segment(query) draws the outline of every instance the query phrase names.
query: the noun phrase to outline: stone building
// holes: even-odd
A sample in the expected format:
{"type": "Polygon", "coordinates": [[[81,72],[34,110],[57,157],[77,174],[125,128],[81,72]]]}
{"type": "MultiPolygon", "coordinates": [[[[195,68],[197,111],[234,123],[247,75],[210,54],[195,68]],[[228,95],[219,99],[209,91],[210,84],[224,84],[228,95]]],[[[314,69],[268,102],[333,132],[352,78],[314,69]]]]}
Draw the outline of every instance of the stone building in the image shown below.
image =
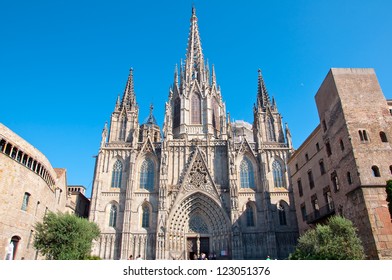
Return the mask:
{"type": "Polygon", "coordinates": [[[273,258],[285,258],[294,248],[298,235],[297,223],[287,169],[287,160],[293,150],[288,127],[283,128],[281,116],[274,101],[270,99],[260,70],[258,74],[258,86],[253,125],[242,121],[231,123],[218,85],[214,67],[205,63],[201,46],[197,17],[193,8],[191,18],[186,59],[175,72],[173,81],[165,107],[164,121],[162,131],[154,118],[152,108],[145,122],[139,126],[139,113],[134,90],[133,70],[131,69],[122,99],[118,99],[111,117],[110,128],[105,125],[96,162],[90,214],[90,220],[96,222],[101,230],[101,235],[94,247],[93,253],[105,259],[125,259],[130,255],[136,256],[140,254],[144,259],[192,259],[202,253],[224,259],[264,259],[268,254],[273,258]]]}
{"type": "Polygon", "coordinates": [[[49,211],[57,212],[58,211],[64,212],[66,204],[66,170],[52,167],[50,163],[44,155],[34,147],[2,124],[0,124],[0,213],[1,220],[0,225],[0,251],[2,259],[37,259],[42,258],[37,253],[33,247],[34,227],[37,222],[42,222],[44,215],[49,211]]]}
{"type": "Polygon", "coordinates": [[[328,216],[339,214],[351,220],[358,229],[359,235],[364,245],[367,258],[372,259],[392,259],[392,229],[391,216],[388,210],[385,191],[386,181],[392,179],[392,119],[390,105],[385,99],[373,69],[331,69],[317,93],[315,97],[319,115],[320,123],[295,153],[291,156],[289,163],[299,229],[300,234],[317,223],[325,221],[328,216]]]}
{"type": "Polygon", "coordinates": [[[86,188],[84,186],[78,185],[68,185],[67,188],[67,201],[66,206],[68,214],[69,213],[75,214],[76,216],[84,218],[88,218],[89,211],[90,201],[85,195],[86,188]]]}

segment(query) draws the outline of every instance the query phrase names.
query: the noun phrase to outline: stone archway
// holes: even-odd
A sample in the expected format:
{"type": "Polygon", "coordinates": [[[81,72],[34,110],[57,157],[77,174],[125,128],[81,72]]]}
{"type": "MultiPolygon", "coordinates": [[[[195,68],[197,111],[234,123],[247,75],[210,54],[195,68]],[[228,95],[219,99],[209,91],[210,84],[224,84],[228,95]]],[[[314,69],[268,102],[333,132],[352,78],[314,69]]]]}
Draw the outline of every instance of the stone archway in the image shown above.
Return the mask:
{"type": "Polygon", "coordinates": [[[231,225],[228,217],[224,210],[214,199],[203,193],[196,192],[184,198],[177,207],[174,208],[169,218],[166,238],[167,244],[166,248],[170,258],[181,259],[189,259],[192,253],[200,254],[202,252],[214,254],[218,256],[231,257],[231,225]]]}

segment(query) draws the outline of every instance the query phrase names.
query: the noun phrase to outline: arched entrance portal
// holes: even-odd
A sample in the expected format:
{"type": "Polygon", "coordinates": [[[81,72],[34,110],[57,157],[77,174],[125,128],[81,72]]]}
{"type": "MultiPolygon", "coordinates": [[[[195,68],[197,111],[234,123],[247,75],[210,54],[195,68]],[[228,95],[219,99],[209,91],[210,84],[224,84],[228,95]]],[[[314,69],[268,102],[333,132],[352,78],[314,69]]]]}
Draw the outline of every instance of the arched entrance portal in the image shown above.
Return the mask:
{"type": "Polygon", "coordinates": [[[219,258],[231,258],[231,231],[230,220],[218,201],[207,195],[200,192],[196,192],[184,198],[180,204],[173,210],[169,218],[167,237],[169,258],[180,259],[193,259],[199,257],[203,252],[207,255],[215,255],[219,258]]]}

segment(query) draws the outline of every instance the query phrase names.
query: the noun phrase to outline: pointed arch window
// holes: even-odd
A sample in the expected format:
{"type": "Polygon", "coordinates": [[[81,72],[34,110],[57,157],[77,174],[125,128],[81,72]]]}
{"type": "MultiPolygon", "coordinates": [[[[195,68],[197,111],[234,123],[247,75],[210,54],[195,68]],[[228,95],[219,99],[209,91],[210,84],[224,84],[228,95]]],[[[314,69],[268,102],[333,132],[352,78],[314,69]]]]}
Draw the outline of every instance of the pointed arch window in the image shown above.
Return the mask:
{"type": "Polygon", "coordinates": [[[272,167],[274,183],[275,188],[280,188],[284,187],[283,172],[281,164],[276,160],[275,160],[272,165],[272,167]]]}
{"type": "Polygon", "coordinates": [[[380,172],[378,166],[373,165],[371,169],[372,169],[373,176],[376,177],[381,177],[380,172]]]}
{"type": "Polygon", "coordinates": [[[382,131],[378,134],[380,134],[380,137],[382,142],[388,142],[387,136],[386,136],[385,132],[382,131]]]}
{"type": "Polygon", "coordinates": [[[276,141],[274,125],[272,116],[270,116],[269,118],[268,116],[267,123],[267,129],[268,141],[272,141],[274,142],[276,141]]]}
{"type": "Polygon", "coordinates": [[[213,126],[216,130],[220,131],[220,124],[219,105],[215,98],[212,99],[213,114],[212,123],[213,121],[213,126]]]}
{"type": "Polygon", "coordinates": [[[142,227],[145,228],[149,228],[150,214],[150,210],[148,206],[146,205],[144,205],[142,209],[142,227]]]}
{"type": "Polygon", "coordinates": [[[244,158],[241,163],[240,166],[240,178],[241,188],[250,188],[254,189],[255,188],[254,177],[253,167],[252,164],[248,158],[244,158]]]}
{"type": "Polygon", "coordinates": [[[117,160],[113,166],[112,177],[112,182],[111,187],[114,188],[121,188],[122,175],[122,171],[123,167],[122,164],[120,160],[117,160]]]}
{"type": "Polygon", "coordinates": [[[176,98],[174,102],[173,115],[173,128],[176,128],[180,126],[180,116],[181,106],[181,102],[180,98],[176,98]]]}
{"type": "Polygon", "coordinates": [[[154,164],[152,160],[151,159],[148,159],[144,160],[141,166],[140,173],[140,187],[141,189],[145,189],[151,191],[154,189],[154,164]]]}
{"type": "Polygon", "coordinates": [[[192,95],[191,104],[191,123],[194,124],[201,124],[201,101],[200,96],[196,93],[192,95]]]}
{"type": "Polygon", "coordinates": [[[255,226],[254,213],[253,207],[248,203],[246,207],[246,221],[247,227],[253,227],[255,226]]]}
{"type": "Polygon", "coordinates": [[[286,212],[284,203],[280,202],[279,201],[278,207],[279,221],[280,225],[287,225],[286,212]]]}
{"type": "Polygon", "coordinates": [[[119,140],[121,141],[125,141],[126,129],[126,127],[127,121],[125,116],[123,116],[121,117],[120,126],[120,131],[119,140]]]}
{"type": "Polygon", "coordinates": [[[114,205],[112,205],[110,209],[109,218],[109,227],[116,227],[117,215],[117,207],[114,205]]]}

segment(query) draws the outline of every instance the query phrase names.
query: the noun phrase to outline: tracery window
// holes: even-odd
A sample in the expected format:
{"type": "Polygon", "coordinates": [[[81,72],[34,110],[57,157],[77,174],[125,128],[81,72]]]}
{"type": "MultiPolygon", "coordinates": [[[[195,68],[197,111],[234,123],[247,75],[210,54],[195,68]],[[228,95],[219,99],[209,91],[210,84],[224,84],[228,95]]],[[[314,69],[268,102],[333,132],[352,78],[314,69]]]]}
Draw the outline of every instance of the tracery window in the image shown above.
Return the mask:
{"type": "Polygon", "coordinates": [[[198,233],[208,233],[208,226],[200,215],[193,215],[189,220],[189,229],[191,232],[198,233]]]}
{"type": "Polygon", "coordinates": [[[274,181],[274,185],[277,189],[278,188],[284,187],[283,173],[281,164],[276,160],[275,160],[272,165],[273,177],[274,181]]]}
{"type": "Polygon", "coordinates": [[[247,227],[253,227],[255,226],[254,215],[253,207],[249,204],[247,204],[246,209],[246,221],[247,227]]]}
{"type": "Polygon", "coordinates": [[[146,205],[144,205],[142,209],[142,227],[145,228],[149,228],[150,212],[150,210],[148,206],[146,205]]]}
{"type": "Polygon", "coordinates": [[[154,164],[152,160],[153,159],[145,159],[142,164],[141,166],[140,173],[140,189],[145,189],[151,191],[154,189],[154,164]]]}
{"type": "Polygon", "coordinates": [[[272,117],[268,117],[267,122],[267,127],[268,141],[276,141],[275,132],[273,121],[273,118],[272,117]]]}
{"type": "Polygon", "coordinates": [[[220,131],[220,124],[219,105],[215,98],[213,98],[212,101],[213,113],[213,117],[212,122],[213,120],[213,126],[216,130],[220,131]]]}
{"type": "Polygon", "coordinates": [[[116,226],[117,214],[117,207],[115,205],[111,205],[109,216],[109,225],[110,227],[114,227],[116,226]]]}
{"type": "Polygon", "coordinates": [[[286,213],[284,205],[281,201],[278,205],[278,209],[279,219],[280,225],[287,225],[286,213]]]}
{"type": "Polygon", "coordinates": [[[241,163],[240,166],[240,178],[241,188],[255,188],[254,177],[253,167],[252,164],[248,158],[244,158],[241,163]]]}
{"type": "Polygon", "coordinates": [[[173,128],[176,128],[180,126],[180,118],[181,102],[180,98],[176,98],[174,102],[173,115],[173,128]]]}
{"type": "Polygon", "coordinates": [[[120,160],[117,160],[113,166],[112,177],[112,182],[111,187],[114,188],[121,188],[122,172],[122,164],[120,160]]]}
{"type": "Polygon", "coordinates": [[[201,103],[200,96],[197,94],[193,94],[191,101],[191,123],[194,124],[201,124],[201,103]]]}
{"type": "Polygon", "coordinates": [[[125,116],[123,116],[121,117],[120,126],[120,131],[119,140],[121,141],[125,141],[126,131],[126,127],[127,121],[125,116]]]}

